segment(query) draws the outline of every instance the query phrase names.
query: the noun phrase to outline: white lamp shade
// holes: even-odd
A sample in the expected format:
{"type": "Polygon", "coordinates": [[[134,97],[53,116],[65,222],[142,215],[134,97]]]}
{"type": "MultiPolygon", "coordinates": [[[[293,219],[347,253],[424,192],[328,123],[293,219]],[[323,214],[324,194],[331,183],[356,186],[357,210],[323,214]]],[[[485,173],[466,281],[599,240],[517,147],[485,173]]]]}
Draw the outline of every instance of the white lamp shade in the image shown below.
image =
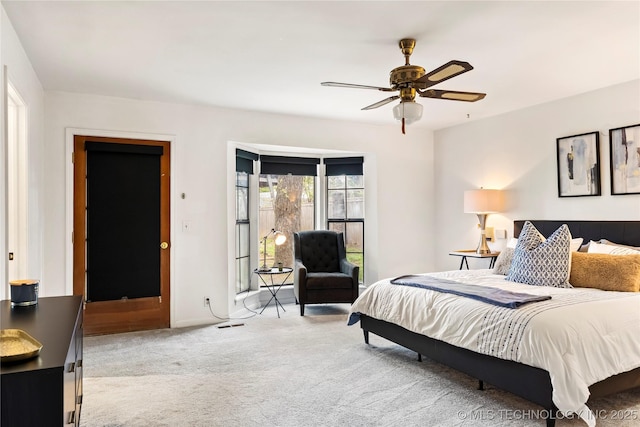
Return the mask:
{"type": "Polygon", "coordinates": [[[464,192],[464,213],[493,213],[502,211],[504,208],[504,192],[500,190],[480,189],[476,190],[469,190],[464,192]]]}
{"type": "Polygon", "coordinates": [[[423,107],[422,105],[413,101],[406,101],[400,103],[396,105],[393,109],[394,118],[397,120],[405,119],[405,124],[410,124],[418,120],[422,117],[423,107]]]}

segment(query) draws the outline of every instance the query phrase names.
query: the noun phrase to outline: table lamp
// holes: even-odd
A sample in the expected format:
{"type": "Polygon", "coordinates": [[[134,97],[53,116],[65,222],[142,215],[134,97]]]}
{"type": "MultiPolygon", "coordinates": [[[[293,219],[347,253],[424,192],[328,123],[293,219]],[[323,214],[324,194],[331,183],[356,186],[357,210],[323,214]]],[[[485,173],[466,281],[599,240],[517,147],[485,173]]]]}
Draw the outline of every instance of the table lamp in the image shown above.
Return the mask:
{"type": "Polygon", "coordinates": [[[492,253],[487,244],[485,227],[488,214],[503,211],[504,203],[504,195],[502,190],[482,189],[464,191],[464,213],[477,213],[481,231],[480,241],[475,253],[485,254],[492,253]]]}
{"type": "Polygon", "coordinates": [[[263,250],[263,263],[259,270],[260,271],[269,271],[272,269],[266,265],[266,260],[267,251],[266,248],[267,239],[271,234],[275,234],[275,244],[279,246],[283,244],[287,239],[285,235],[280,231],[274,230],[276,229],[272,229],[267,235],[263,237],[262,241],[264,245],[263,250]]]}

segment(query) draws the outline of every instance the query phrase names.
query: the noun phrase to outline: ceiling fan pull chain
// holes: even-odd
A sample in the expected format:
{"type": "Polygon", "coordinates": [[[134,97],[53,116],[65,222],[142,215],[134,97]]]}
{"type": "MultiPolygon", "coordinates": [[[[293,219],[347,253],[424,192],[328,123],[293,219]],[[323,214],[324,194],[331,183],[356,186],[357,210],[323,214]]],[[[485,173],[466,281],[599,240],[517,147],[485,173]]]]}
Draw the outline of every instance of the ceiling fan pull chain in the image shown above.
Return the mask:
{"type": "Polygon", "coordinates": [[[405,119],[403,116],[402,121],[402,133],[405,134],[405,119]]]}

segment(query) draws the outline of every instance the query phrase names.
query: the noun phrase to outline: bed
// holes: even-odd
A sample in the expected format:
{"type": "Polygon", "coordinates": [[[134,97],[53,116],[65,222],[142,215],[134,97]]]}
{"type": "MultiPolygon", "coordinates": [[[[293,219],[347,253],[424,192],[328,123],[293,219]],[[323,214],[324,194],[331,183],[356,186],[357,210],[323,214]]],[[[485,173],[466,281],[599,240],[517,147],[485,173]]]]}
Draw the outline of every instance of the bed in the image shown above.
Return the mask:
{"type": "MultiPolygon", "coordinates": [[[[550,295],[551,300],[524,305],[517,309],[534,314],[526,316],[528,322],[517,345],[491,346],[495,336],[485,320],[507,309],[456,295],[409,287],[391,285],[388,278],[368,287],[352,305],[349,324],[359,321],[367,344],[372,333],[426,356],[478,379],[481,390],[485,382],[524,398],[543,407],[547,426],[553,427],[560,412],[578,414],[590,426],[595,425],[595,417],[586,405],[587,398],[607,395],[640,386],[640,293],[607,291],[589,288],[554,288],[509,282],[487,270],[429,273],[436,278],[465,283],[475,283],[539,295],[550,295]],[[568,342],[560,345],[545,341],[547,335],[556,335],[568,342]],[[596,332],[593,338],[583,339],[592,332],[578,330],[583,323],[596,332]],[[594,313],[605,319],[606,326],[591,324],[599,318],[594,313]],[[617,328],[614,332],[598,333],[598,328],[617,328]],[[580,340],[569,340],[565,336],[579,336],[580,340]],[[425,310],[423,301],[428,299],[429,310],[425,310]],[[616,349],[608,340],[622,346],[616,349]],[[567,333],[558,324],[566,324],[567,333]],[[558,307],[561,301],[571,301],[558,307]],[[611,348],[611,354],[601,348],[611,348]]],[[[583,238],[584,242],[605,240],[635,247],[640,247],[640,221],[530,221],[547,238],[563,224],[567,224],[572,236],[583,238]]],[[[514,221],[514,236],[519,236],[526,221],[514,221]]]]}

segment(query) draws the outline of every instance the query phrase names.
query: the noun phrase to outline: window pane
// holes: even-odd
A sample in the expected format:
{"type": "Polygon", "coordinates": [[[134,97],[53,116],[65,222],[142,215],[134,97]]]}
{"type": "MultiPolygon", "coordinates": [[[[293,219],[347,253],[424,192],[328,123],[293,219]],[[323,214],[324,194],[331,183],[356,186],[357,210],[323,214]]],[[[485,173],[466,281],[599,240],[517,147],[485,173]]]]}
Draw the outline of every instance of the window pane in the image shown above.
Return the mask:
{"type": "Polygon", "coordinates": [[[236,187],[236,220],[248,220],[248,188],[236,187]]]}
{"type": "Polygon", "coordinates": [[[249,258],[241,258],[236,261],[236,293],[244,292],[249,290],[250,282],[249,258]]]}
{"type": "Polygon", "coordinates": [[[328,177],[328,189],[341,189],[345,187],[345,176],[343,175],[341,176],[332,176],[328,177]]]}
{"type": "Polygon", "coordinates": [[[237,172],[236,175],[236,186],[244,187],[248,187],[248,177],[249,175],[245,172],[237,172]]]}
{"type": "Polygon", "coordinates": [[[345,223],[343,222],[330,222],[328,228],[329,230],[339,232],[345,232],[345,223]]]}
{"type": "Polygon", "coordinates": [[[346,256],[347,260],[352,263],[358,266],[359,266],[359,282],[363,282],[364,271],[363,262],[363,253],[347,253],[346,256]]]}
{"type": "Polygon", "coordinates": [[[235,230],[235,254],[234,256],[236,260],[240,257],[240,224],[236,223],[235,230]]]}
{"type": "Polygon", "coordinates": [[[359,279],[362,283],[364,274],[364,222],[358,222],[346,222],[345,244],[347,255],[347,259],[360,267],[359,272],[359,279]]]}
{"type": "Polygon", "coordinates": [[[241,286],[241,291],[248,291],[250,286],[250,279],[251,275],[250,268],[250,260],[247,256],[247,258],[240,258],[241,278],[240,282],[241,286]]]}
{"type": "Polygon", "coordinates": [[[328,190],[328,210],[327,214],[329,219],[342,219],[346,218],[346,203],[345,198],[346,194],[345,190],[328,190]]]}
{"type": "Polygon", "coordinates": [[[343,232],[345,241],[346,256],[348,260],[354,264],[359,266],[359,281],[363,283],[364,275],[364,222],[359,221],[355,222],[329,222],[327,229],[338,232],[343,232]]]}
{"type": "Polygon", "coordinates": [[[363,175],[355,175],[353,176],[347,176],[347,187],[350,188],[364,188],[364,182],[363,175]]]}
{"type": "Polygon", "coordinates": [[[238,224],[239,228],[238,247],[239,245],[238,252],[238,257],[248,257],[250,253],[249,249],[250,245],[249,224],[238,224]]]}
{"type": "Polygon", "coordinates": [[[235,287],[236,293],[242,292],[242,287],[241,283],[242,279],[241,270],[241,264],[239,259],[236,259],[235,266],[235,279],[236,277],[235,283],[235,287]]]}
{"type": "Polygon", "coordinates": [[[347,201],[348,199],[347,216],[349,218],[364,218],[364,189],[356,189],[354,190],[347,190],[347,201]]]}
{"type": "Polygon", "coordinates": [[[363,252],[364,248],[363,242],[364,236],[364,223],[360,222],[350,222],[346,223],[345,244],[347,252],[363,252]]]}

